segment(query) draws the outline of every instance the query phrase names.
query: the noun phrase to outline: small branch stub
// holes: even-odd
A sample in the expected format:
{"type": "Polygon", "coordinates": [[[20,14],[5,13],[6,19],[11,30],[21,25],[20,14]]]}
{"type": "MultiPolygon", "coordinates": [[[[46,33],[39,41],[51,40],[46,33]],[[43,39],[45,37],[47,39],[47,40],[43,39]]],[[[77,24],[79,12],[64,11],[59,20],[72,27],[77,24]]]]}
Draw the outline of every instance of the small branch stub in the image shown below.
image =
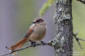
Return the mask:
{"type": "Polygon", "coordinates": [[[78,1],[84,4],[85,4],[85,0],[76,0],[78,1]]]}

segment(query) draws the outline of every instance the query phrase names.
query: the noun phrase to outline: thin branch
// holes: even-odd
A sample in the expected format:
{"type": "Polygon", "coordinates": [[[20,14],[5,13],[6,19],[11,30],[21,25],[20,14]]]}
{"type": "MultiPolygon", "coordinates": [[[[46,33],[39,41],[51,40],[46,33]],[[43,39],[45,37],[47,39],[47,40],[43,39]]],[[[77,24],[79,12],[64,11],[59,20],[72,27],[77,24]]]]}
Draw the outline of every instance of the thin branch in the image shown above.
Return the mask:
{"type": "Polygon", "coordinates": [[[73,34],[73,35],[81,49],[83,49],[81,45],[80,41],[85,41],[84,39],[77,38],[79,37],[77,35],[79,34],[73,34]]]}
{"type": "Polygon", "coordinates": [[[78,36],[76,35],[79,35],[74,33],[73,36],[77,39],[75,40],[85,41],[84,39],[78,38],[78,36]]]}
{"type": "Polygon", "coordinates": [[[12,54],[15,52],[20,51],[26,49],[30,47],[31,47],[33,46],[28,46],[20,49],[14,50],[12,50],[14,51],[10,50],[11,52],[6,54],[0,55],[0,56],[4,56],[12,54]]]}
{"type": "MultiPolygon", "coordinates": [[[[26,47],[21,48],[16,50],[10,50],[11,52],[6,54],[0,55],[0,56],[4,56],[12,54],[15,52],[24,50],[31,47],[34,47],[42,45],[47,45],[52,46],[52,40],[51,42],[42,44],[41,42],[40,44],[38,43],[37,42],[35,46],[31,45],[30,45],[26,47]]],[[[6,48],[9,50],[7,47],[6,48]]]]}
{"type": "Polygon", "coordinates": [[[85,4],[85,0],[76,0],[78,1],[84,4],[85,4]]]}

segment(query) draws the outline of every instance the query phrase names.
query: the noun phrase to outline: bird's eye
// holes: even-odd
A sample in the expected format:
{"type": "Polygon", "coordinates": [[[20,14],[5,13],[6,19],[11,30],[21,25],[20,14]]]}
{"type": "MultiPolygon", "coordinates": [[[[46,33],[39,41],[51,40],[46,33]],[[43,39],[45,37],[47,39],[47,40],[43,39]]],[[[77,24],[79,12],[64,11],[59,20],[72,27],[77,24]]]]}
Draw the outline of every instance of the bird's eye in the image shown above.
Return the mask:
{"type": "Polygon", "coordinates": [[[40,20],[37,20],[37,22],[40,22],[40,20]]]}
{"type": "Polygon", "coordinates": [[[34,23],[38,23],[43,22],[43,19],[38,19],[33,22],[34,23]]]}

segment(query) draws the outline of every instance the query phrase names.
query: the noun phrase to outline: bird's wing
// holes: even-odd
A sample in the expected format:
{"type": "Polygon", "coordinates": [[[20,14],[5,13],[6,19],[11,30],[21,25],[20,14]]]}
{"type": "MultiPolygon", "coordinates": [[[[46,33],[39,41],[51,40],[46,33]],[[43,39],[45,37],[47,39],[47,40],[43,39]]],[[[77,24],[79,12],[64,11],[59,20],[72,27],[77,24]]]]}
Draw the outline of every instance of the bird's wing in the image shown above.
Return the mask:
{"type": "Polygon", "coordinates": [[[8,49],[12,50],[15,50],[21,48],[29,39],[29,37],[32,33],[35,26],[36,25],[32,25],[28,30],[26,34],[23,39],[18,42],[14,45],[13,45],[8,49]]]}

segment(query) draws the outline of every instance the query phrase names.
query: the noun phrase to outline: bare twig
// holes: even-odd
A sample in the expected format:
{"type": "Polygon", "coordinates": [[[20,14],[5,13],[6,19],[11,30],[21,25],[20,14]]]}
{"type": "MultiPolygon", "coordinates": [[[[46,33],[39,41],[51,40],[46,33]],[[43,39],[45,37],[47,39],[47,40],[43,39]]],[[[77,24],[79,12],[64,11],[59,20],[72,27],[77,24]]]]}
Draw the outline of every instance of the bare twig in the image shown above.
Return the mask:
{"type": "Polygon", "coordinates": [[[85,0],[76,0],[78,1],[84,4],[85,4],[85,0]]]}
{"type": "Polygon", "coordinates": [[[30,47],[31,47],[33,46],[29,46],[19,49],[15,50],[11,50],[11,52],[6,54],[0,55],[0,56],[4,56],[12,54],[15,52],[20,51],[26,49],[30,47]]]}
{"type": "Polygon", "coordinates": [[[77,37],[78,34],[73,34],[73,35],[77,42],[81,49],[82,49],[82,47],[80,41],[81,39],[81,41],[85,41],[85,40],[78,38],[78,35],[77,37]]]}
{"type": "MultiPolygon", "coordinates": [[[[43,43],[45,44],[41,43],[36,43],[36,45],[35,46],[31,45],[30,45],[26,47],[21,48],[16,50],[10,50],[11,52],[6,54],[0,55],[0,56],[4,56],[12,54],[15,52],[27,49],[27,48],[34,47],[42,45],[47,45],[52,46],[53,41],[52,43],[52,41],[48,43],[43,43]]],[[[9,50],[7,46],[6,48],[9,50]]]]}

